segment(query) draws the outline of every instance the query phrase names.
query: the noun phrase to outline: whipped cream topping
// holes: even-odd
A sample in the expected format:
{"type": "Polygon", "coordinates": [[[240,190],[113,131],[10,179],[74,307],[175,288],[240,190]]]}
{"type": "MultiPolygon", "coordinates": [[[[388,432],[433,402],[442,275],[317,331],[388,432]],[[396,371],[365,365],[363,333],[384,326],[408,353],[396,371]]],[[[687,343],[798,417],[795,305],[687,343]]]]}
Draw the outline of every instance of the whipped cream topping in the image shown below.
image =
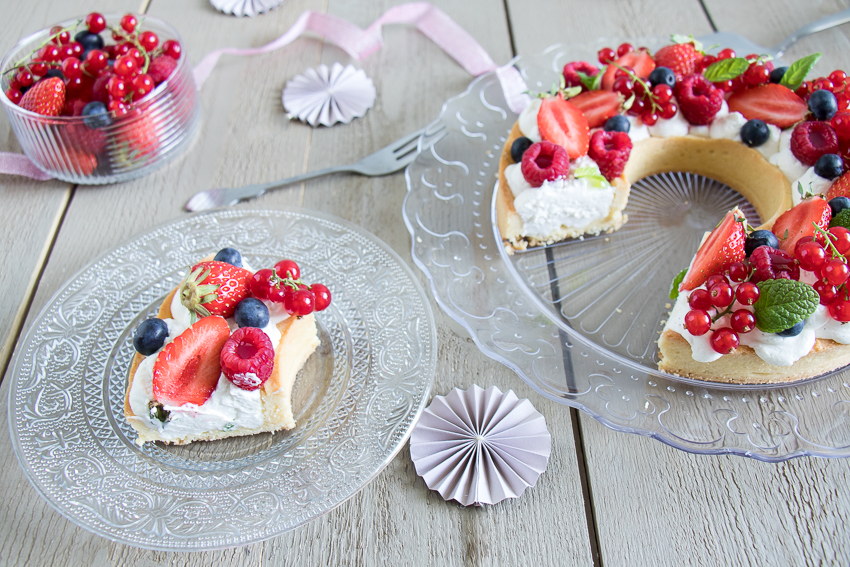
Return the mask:
{"type": "Polygon", "coordinates": [[[659,118],[656,123],[648,127],[648,131],[651,136],[664,138],[678,136],[686,136],[689,131],[689,124],[680,111],[677,110],[676,114],[670,119],[659,118]]]}
{"type": "Polygon", "coordinates": [[[518,119],[518,125],[521,133],[533,142],[540,142],[541,138],[538,127],[537,116],[542,103],[542,99],[535,97],[531,101],[522,112],[518,119]]]}
{"type": "Polygon", "coordinates": [[[639,117],[628,115],[626,117],[630,124],[630,129],[628,134],[630,137],[633,143],[646,139],[650,137],[650,133],[648,128],[639,117]]]}
{"type": "Polygon", "coordinates": [[[516,163],[507,166],[505,169],[505,177],[512,192],[515,198],[524,191],[533,188],[524,177],[521,170],[521,163],[516,163]]]}
{"type": "Polygon", "coordinates": [[[514,205],[523,222],[522,235],[540,239],[545,239],[562,225],[581,228],[608,216],[614,193],[613,186],[595,187],[585,178],[576,178],[574,174],[577,169],[583,167],[590,167],[599,172],[597,164],[589,157],[583,156],[571,163],[570,175],[551,181],[546,181],[538,188],[528,188],[517,193],[518,188],[510,187],[516,196],[514,205]]]}
{"type": "Polygon", "coordinates": [[[720,117],[716,117],[711,123],[709,127],[709,137],[713,139],[729,139],[734,141],[741,142],[740,131],[747,120],[740,112],[732,112],[720,117]]]}
{"type": "MultiPolygon", "coordinates": [[[[802,163],[796,158],[791,150],[791,139],[793,132],[793,127],[781,132],[779,139],[779,149],[774,155],[769,158],[769,162],[777,167],[785,174],[789,181],[793,181],[801,177],[809,167],[802,163]]],[[[792,194],[797,189],[792,186],[792,194]]]]}
{"type": "Polygon", "coordinates": [[[833,181],[821,177],[816,174],[814,166],[807,168],[804,174],[791,184],[793,205],[798,205],[803,199],[799,187],[802,186],[803,194],[821,195],[826,193],[831,186],[833,181]]]}

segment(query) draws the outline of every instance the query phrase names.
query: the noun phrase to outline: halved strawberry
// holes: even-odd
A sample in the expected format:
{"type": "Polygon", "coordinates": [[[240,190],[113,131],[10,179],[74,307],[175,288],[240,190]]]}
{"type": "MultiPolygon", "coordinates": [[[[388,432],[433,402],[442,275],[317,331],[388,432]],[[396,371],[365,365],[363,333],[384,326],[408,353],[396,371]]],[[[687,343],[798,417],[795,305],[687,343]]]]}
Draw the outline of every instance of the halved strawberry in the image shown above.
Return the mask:
{"type": "Polygon", "coordinates": [[[815,236],[815,230],[812,223],[816,223],[819,228],[826,230],[829,226],[831,218],[831,210],[826,200],[818,196],[803,201],[780,216],[773,225],[772,231],[779,241],[779,248],[793,256],[795,252],[795,248],[797,241],[806,236],[815,236]]]}
{"type": "Polygon", "coordinates": [[[609,91],[600,90],[598,91],[587,91],[568,100],[571,103],[584,113],[590,128],[595,128],[603,126],[608,119],[619,113],[621,102],[621,97],[616,93],[609,91]]]}
{"type": "Polygon", "coordinates": [[[214,261],[206,261],[194,266],[179,287],[177,292],[181,302],[192,314],[192,320],[213,314],[228,317],[232,316],[239,302],[250,294],[248,285],[253,275],[250,271],[224,262],[214,261]]]}
{"type": "Polygon", "coordinates": [[[727,101],[730,112],[740,112],[747,120],[758,119],[784,129],[804,119],[809,110],[806,102],[791,90],[779,84],[770,83],[744,90],[734,93],[727,101]]]}
{"type": "Polygon", "coordinates": [[[843,175],[835,180],[826,193],[826,200],[828,201],[836,197],[850,197],[850,171],[843,173],[843,175]]]}
{"type": "Polygon", "coordinates": [[[574,105],[559,96],[544,98],[537,116],[538,126],[542,139],[563,146],[571,160],[587,154],[590,138],[588,121],[584,114],[574,105]]]}
{"type": "Polygon", "coordinates": [[[199,320],[163,348],[158,355],[154,364],[152,386],[154,396],[158,403],[171,406],[179,406],[189,403],[201,405],[214,393],[221,373],[220,354],[225,343],[230,337],[230,328],[223,317],[211,316],[199,320]]]}
{"type": "Polygon", "coordinates": [[[692,266],[687,273],[680,289],[691,291],[704,283],[710,276],[722,273],[732,263],[742,261],[745,257],[745,247],[746,233],[743,221],[744,215],[736,208],[726,214],[718,227],[714,229],[700,247],[696,254],[692,266]]]}
{"type": "Polygon", "coordinates": [[[613,64],[608,65],[601,81],[601,88],[604,90],[612,90],[616,73],[619,67],[630,67],[639,78],[646,79],[656,66],[656,63],[649,54],[644,51],[632,51],[615,60],[613,64]]]}

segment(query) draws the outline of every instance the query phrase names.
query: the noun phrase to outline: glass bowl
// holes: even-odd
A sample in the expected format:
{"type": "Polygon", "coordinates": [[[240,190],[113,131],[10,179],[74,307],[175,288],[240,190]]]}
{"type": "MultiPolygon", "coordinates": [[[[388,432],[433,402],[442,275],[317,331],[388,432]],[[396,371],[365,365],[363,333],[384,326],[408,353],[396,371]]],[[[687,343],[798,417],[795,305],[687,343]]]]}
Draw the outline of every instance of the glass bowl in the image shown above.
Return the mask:
{"type": "MultiPolygon", "coordinates": [[[[168,79],[160,84],[144,98],[133,103],[129,113],[121,117],[111,112],[109,124],[98,128],[89,128],[82,117],[44,116],[24,109],[11,101],[5,94],[14,75],[6,72],[49,40],[50,29],[46,28],[20,40],[4,57],[0,66],[4,73],[0,85],[0,99],[17,138],[25,154],[40,169],[58,179],[77,184],[101,184],[119,182],[142,176],[160,167],[181,153],[187,146],[197,128],[200,112],[195,86],[185,50],[181,54],[176,68],[168,79]]],[[[163,21],[147,16],[137,16],[142,29],[156,32],[161,42],[173,38],[183,44],[181,37],[175,29],[163,21]]],[[[79,19],[59,23],[61,27],[83,29],[79,19]]],[[[121,15],[107,15],[107,27],[120,22],[121,15]]]]}

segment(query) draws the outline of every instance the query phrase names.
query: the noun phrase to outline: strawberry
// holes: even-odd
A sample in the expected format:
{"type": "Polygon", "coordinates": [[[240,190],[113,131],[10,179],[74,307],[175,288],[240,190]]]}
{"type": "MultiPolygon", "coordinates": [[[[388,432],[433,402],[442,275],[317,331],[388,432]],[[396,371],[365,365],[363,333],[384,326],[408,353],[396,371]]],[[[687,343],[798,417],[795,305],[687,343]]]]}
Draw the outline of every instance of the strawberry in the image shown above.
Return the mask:
{"type": "Polygon", "coordinates": [[[97,166],[97,160],[95,156],[82,149],[71,147],[66,147],[63,151],[66,158],[57,163],[54,157],[46,155],[48,163],[54,168],[64,170],[72,169],[74,173],[81,175],[87,176],[92,174],[97,166]]]}
{"type": "Polygon", "coordinates": [[[721,108],[724,98],[723,92],[706,79],[702,74],[689,74],[678,80],[674,88],[675,95],[682,113],[689,123],[695,125],[708,125],[721,108]]]}
{"type": "Polygon", "coordinates": [[[113,137],[115,150],[112,154],[113,161],[120,166],[136,166],[141,162],[151,161],[159,147],[159,135],[155,124],[149,113],[132,111],[119,121],[113,137]]]}
{"type": "Polygon", "coordinates": [[[842,176],[835,180],[829,188],[826,194],[826,200],[828,201],[834,198],[843,196],[846,197],[850,197],[850,171],[846,171],[842,176]]]}
{"type": "Polygon", "coordinates": [[[617,114],[620,109],[621,101],[620,95],[610,91],[598,90],[600,91],[590,91],[584,92],[570,99],[568,101],[582,111],[587,119],[590,128],[595,128],[603,126],[608,119],[617,114]]]}
{"type": "Polygon", "coordinates": [[[177,61],[171,57],[166,55],[161,55],[152,59],[148,68],[147,73],[157,86],[171,75],[177,65],[177,61]]]}
{"type": "Polygon", "coordinates": [[[599,130],[592,135],[588,154],[598,164],[600,171],[609,182],[620,176],[623,172],[633,146],[630,136],[623,132],[607,132],[599,130]]]}
{"type": "Polygon", "coordinates": [[[589,126],[586,116],[576,107],[558,95],[543,100],[537,118],[539,131],[543,140],[552,142],[565,148],[570,159],[575,159],[587,153],[589,142],[589,126]]]}
{"type": "Polygon", "coordinates": [[[199,405],[205,403],[216,389],[221,372],[220,355],[224,345],[230,337],[230,329],[224,318],[214,316],[200,319],[164,347],[157,356],[153,369],[152,388],[155,399],[163,405],[180,406],[189,403],[199,405]]]}
{"type": "Polygon", "coordinates": [[[758,119],[784,129],[804,119],[809,110],[805,101],[788,88],[778,84],[771,83],[735,92],[727,101],[730,112],[740,112],[747,120],[758,119]]]}
{"type": "Polygon", "coordinates": [[[601,82],[601,89],[611,91],[613,87],[616,72],[621,68],[629,67],[634,71],[635,75],[645,80],[656,66],[655,62],[649,54],[644,51],[630,51],[619,58],[612,64],[607,66],[601,82]]]}
{"type": "Polygon", "coordinates": [[[655,62],[658,67],[666,67],[672,70],[678,78],[688,74],[694,73],[698,62],[702,60],[702,54],[696,50],[692,43],[684,43],[665,46],[658,50],[655,55],[655,62]]]}
{"type": "Polygon", "coordinates": [[[777,218],[771,230],[779,241],[779,248],[789,254],[794,255],[797,241],[806,236],[815,236],[816,232],[812,223],[825,230],[828,228],[832,216],[830,207],[824,199],[818,196],[803,201],[777,218]]]}
{"type": "Polygon", "coordinates": [[[53,77],[41,80],[33,85],[23,96],[19,104],[20,107],[38,114],[49,116],[57,116],[61,114],[64,108],[65,96],[65,86],[63,81],[56,77],[53,77]]]}
{"type": "Polygon", "coordinates": [[[94,154],[100,153],[104,148],[106,144],[106,135],[101,129],[92,129],[82,124],[69,124],[62,133],[70,146],[87,153],[94,154]]]}
{"type": "Polygon", "coordinates": [[[839,144],[837,136],[829,122],[807,121],[799,124],[795,127],[792,133],[790,148],[794,156],[802,163],[810,166],[815,165],[819,158],[826,154],[839,153],[839,144]]]}
{"type": "Polygon", "coordinates": [[[110,78],[115,75],[108,69],[105,70],[96,78],[92,87],[92,100],[98,101],[108,105],[109,99],[109,94],[107,88],[107,84],[110,78]]]}
{"type": "Polygon", "coordinates": [[[710,276],[723,273],[731,263],[744,261],[745,255],[745,249],[746,233],[743,220],[743,214],[736,208],[728,213],[717,227],[710,234],[700,247],[696,254],[691,267],[687,273],[680,289],[691,291],[704,283],[710,276]]]}
{"type": "Polygon", "coordinates": [[[199,263],[193,267],[178,288],[181,302],[192,314],[192,322],[201,317],[206,317],[210,315],[219,315],[223,317],[232,317],[238,303],[249,295],[248,284],[253,275],[251,271],[223,262],[213,261],[199,263]]]}

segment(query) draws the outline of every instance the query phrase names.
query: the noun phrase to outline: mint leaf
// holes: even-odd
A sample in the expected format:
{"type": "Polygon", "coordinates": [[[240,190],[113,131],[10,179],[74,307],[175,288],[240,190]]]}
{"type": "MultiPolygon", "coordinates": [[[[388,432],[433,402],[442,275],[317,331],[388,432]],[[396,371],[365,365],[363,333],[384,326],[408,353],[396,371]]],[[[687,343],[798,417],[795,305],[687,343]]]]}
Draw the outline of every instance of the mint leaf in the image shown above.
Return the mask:
{"type": "Polygon", "coordinates": [[[679,297],[679,287],[684,278],[687,273],[688,269],[687,268],[679,272],[672,282],[671,289],[669,295],[670,299],[675,300],[679,297]]]}
{"type": "Polygon", "coordinates": [[[850,229],[850,209],[845,209],[840,211],[837,215],[832,218],[830,223],[830,227],[839,226],[850,229]]]}
{"type": "Polygon", "coordinates": [[[779,83],[793,91],[796,91],[804,81],[806,76],[821,57],[822,53],[815,53],[795,61],[788,69],[779,83]]]}
{"type": "Polygon", "coordinates": [[[589,166],[584,166],[576,169],[574,173],[574,178],[583,178],[587,179],[591,186],[595,188],[604,188],[610,186],[607,180],[600,172],[597,168],[589,166]]]}
{"type": "Polygon", "coordinates": [[[753,307],[756,320],[756,326],[762,331],[768,333],[776,333],[785,330],[806,319],[814,313],[819,303],[819,294],[809,285],[795,280],[779,279],[761,281],[757,284],[760,293],[759,298],[753,307]]]}
{"type": "Polygon", "coordinates": [[[743,74],[749,68],[749,62],[744,58],[739,58],[735,57],[718,61],[710,65],[703,73],[706,79],[712,82],[724,81],[733,79],[743,74]]]}
{"type": "Polygon", "coordinates": [[[591,76],[583,72],[579,71],[577,73],[583,86],[592,91],[595,90],[599,90],[601,87],[601,82],[605,67],[595,75],[591,76]]]}

